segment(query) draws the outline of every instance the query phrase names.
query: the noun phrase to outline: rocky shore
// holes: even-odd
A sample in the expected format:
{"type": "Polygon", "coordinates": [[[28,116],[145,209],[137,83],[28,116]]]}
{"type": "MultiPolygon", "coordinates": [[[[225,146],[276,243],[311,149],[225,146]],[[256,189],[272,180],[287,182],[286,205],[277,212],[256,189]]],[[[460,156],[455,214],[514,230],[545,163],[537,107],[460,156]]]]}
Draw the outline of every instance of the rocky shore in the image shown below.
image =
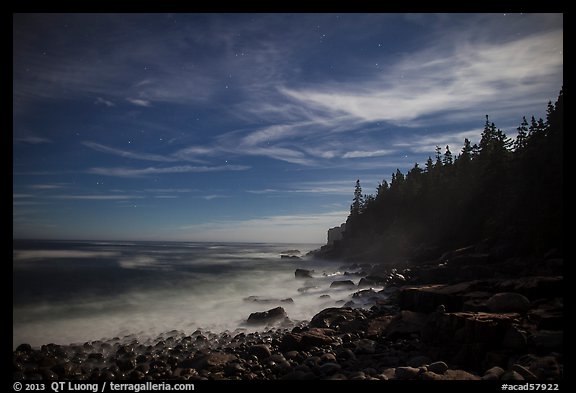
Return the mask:
{"type": "MultiPolygon", "coordinates": [[[[222,380],[304,380],[327,379],[352,380],[560,380],[563,376],[563,327],[562,256],[553,251],[539,258],[505,258],[496,254],[479,252],[477,246],[444,254],[441,258],[397,267],[370,264],[347,266],[360,281],[334,281],[332,288],[356,286],[357,290],[345,305],[322,310],[308,322],[292,323],[281,305],[293,299],[244,299],[263,303],[263,311],[247,316],[247,325],[262,327],[258,332],[235,331],[217,334],[201,330],[190,333],[172,331],[146,341],[134,336],[69,345],[47,344],[38,349],[22,343],[13,353],[13,379],[18,380],[222,380]]],[[[313,280],[311,272],[298,268],[294,280],[313,280]]]]}

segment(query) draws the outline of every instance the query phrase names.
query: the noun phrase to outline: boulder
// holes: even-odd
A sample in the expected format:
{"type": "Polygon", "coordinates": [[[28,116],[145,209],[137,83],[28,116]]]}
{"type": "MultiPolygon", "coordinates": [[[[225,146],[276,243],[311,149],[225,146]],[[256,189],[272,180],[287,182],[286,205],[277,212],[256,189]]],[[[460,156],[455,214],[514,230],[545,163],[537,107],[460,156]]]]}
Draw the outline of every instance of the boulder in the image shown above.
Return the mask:
{"type": "Polygon", "coordinates": [[[302,351],[307,350],[313,347],[320,347],[334,343],[334,338],[330,336],[336,332],[332,329],[312,328],[307,331],[300,333],[285,333],[279,344],[279,347],[283,352],[288,353],[292,351],[302,351]]]}
{"type": "Polygon", "coordinates": [[[358,287],[368,287],[381,286],[385,285],[386,281],[387,281],[386,278],[378,276],[377,276],[372,275],[361,278],[358,287]]]}
{"type": "Polygon", "coordinates": [[[401,380],[406,380],[415,379],[421,371],[417,368],[411,367],[397,367],[395,370],[395,378],[401,380]]]}
{"type": "Polygon", "coordinates": [[[506,314],[458,312],[460,313],[432,313],[422,329],[421,340],[427,345],[438,348],[437,357],[443,357],[452,363],[476,369],[482,369],[485,362],[485,358],[488,352],[494,349],[500,350],[511,326],[517,326],[520,321],[520,314],[506,314]]]}
{"type": "Polygon", "coordinates": [[[206,354],[200,354],[192,358],[185,359],[180,363],[178,367],[183,369],[188,368],[193,368],[197,370],[201,370],[207,368],[215,368],[222,367],[228,363],[237,359],[236,355],[220,352],[214,352],[206,354]]]}
{"type": "Polygon", "coordinates": [[[285,311],[282,307],[277,307],[264,312],[259,312],[251,313],[247,319],[247,323],[253,325],[257,325],[272,324],[278,322],[287,318],[287,315],[285,311]]]}
{"type": "Polygon", "coordinates": [[[480,380],[481,378],[476,375],[470,373],[462,370],[447,370],[443,376],[444,381],[445,380],[480,380]]]}
{"type": "Polygon", "coordinates": [[[334,362],[329,362],[322,364],[319,368],[320,373],[324,375],[330,375],[335,373],[341,370],[342,368],[343,367],[339,364],[334,362]]]}
{"type": "Polygon", "coordinates": [[[487,370],[482,378],[484,380],[499,380],[504,373],[505,373],[505,370],[500,367],[496,366],[487,370]]]}
{"type": "Polygon", "coordinates": [[[426,314],[409,311],[402,311],[392,319],[384,331],[384,335],[389,339],[402,338],[411,335],[415,333],[420,334],[422,330],[425,326],[428,319],[426,314]]]}
{"type": "Polygon", "coordinates": [[[366,336],[369,338],[377,338],[382,335],[394,317],[395,316],[387,315],[388,316],[383,316],[369,319],[366,329],[366,336]]]}
{"type": "Polygon", "coordinates": [[[271,356],[271,352],[269,346],[264,344],[256,344],[258,345],[253,345],[249,347],[248,348],[248,354],[256,356],[259,360],[263,360],[268,358],[271,356]]]}
{"type": "Polygon", "coordinates": [[[521,375],[524,379],[529,380],[534,380],[538,379],[531,371],[524,367],[518,364],[514,364],[511,368],[511,370],[516,372],[521,375]]]}
{"type": "Polygon", "coordinates": [[[530,301],[524,296],[518,293],[508,292],[504,292],[502,293],[498,293],[489,298],[486,304],[489,310],[493,312],[502,313],[515,312],[519,313],[523,313],[527,312],[530,308],[530,301]]]}
{"type": "Polygon", "coordinates": [[[353,281],[349,280],[340,280],[338,281],[333,281],[330,286],[330,288],[345,288],[354,287],[355,285],[353,281]]]}
{"type": "Polygon", "coordinates": [[[339,326],[348,321],[352,321],[358,317],[361,313],[360,311],[352,309],[348,307],[341,308],[328,308],[321,311],[312,318],[310,322],[309,326],[315,328],[335,328],[339,326]]]}
{"type": "Polygon", "coordinates": [[[258,296],[249,296],[245,298],[244,297],[243,301],[253,303],[261,303],[265,304],[276,303],[294,303],[294,300],[291,298],[280,299],[270,298],[265,298],[258,296]]]}
{"type": "Polygon", "coordinates": [[[378,292],[377,292],[372,289],[363,289],[365,290],[361,290],[354,293],[352,295],[353,298],[367,298],[376,296],[378,292]]]}
{"type": "Polygon", "coordinates": [[[302,269],[301,270],[300,268],[295,270],[295,278],[312,278],[312,270],[302,269]]]}
{"type": "Polygon", "coordinates": [[[540,357],[532,354],[523,356],[517,360],[517,364],[518,364],[526,368],[540,380],[555,379],[561,378],[562,373],[560,365],[556,356],[552,356],[552,355],[540,357]]]}
{"type": "Polygon", "coordinates": [[[444,374],[449,368],[447,364],[445,362],[441,361],[437,361],[432,363],[428,365],[427,369],[432,372],[436,374],[444,374]]]}
{"type": "Polygon", "coordinates": [[[354,346],[354,353],[357,354],[371,354],[375,353],[376,343],[375,341],[368,339],[363,339],[352,342],[354,346]]]}

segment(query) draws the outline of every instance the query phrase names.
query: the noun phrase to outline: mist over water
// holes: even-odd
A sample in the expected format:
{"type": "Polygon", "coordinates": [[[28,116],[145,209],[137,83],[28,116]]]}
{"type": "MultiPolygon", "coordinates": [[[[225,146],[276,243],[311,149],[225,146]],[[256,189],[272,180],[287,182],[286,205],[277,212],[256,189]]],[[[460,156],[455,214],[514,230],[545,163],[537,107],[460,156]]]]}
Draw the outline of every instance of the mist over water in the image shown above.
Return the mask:
{"type": "Polygon", "coordinates": [[[50,343],[65,344],[136,335],[141,339],[152,338],[167,331],[176,330],[189,334],[200,328],[214,332],[233,331],[239,328],[249,331],[262,330],[263,326],[246,326],[245,322],[250,313],[282,306],[292,321],[308,320],[323,308],[343,305],[358,288],[344,290],[329,288],[333,280],[350,279],[358,284],[358,276],[344,276],[338,263],[307,260],[281,259],[282,251],[298,249],[302,255],[320,245],[139,242],[70,242],[48,241],[14,241],[13,272],[13,347],[25,342],[35,346],[50,343]],[[296,268],[314,269],[313,279],[298,279],[293,275],[296,268]],[[257,296],[260,302],[246,301],[249,296],[257,296]],[[293,303],[280,301],[292,297],[293,303]],[[331,298],[320,297],[327,293],[331,298]]]}

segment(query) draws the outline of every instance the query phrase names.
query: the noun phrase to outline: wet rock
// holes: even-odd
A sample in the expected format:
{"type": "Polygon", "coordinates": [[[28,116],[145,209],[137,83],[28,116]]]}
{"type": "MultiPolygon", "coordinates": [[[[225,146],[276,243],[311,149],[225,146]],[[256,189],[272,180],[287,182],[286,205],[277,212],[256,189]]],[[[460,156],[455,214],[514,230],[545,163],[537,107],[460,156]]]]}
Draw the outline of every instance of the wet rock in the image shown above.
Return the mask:
{"type": "Polygon", "coordinates": [[[417,368],[411,367],[397,367],[395,370],[395,377],[396,379],[405,380],[415,379],[421,371],[417,368]]]}
{"type": "Polygon", "coordinates": [[[320,328],[324,328],[337,327],[344,322],[354,320],[359,314],[350,308],[328,308],[321,311],[312,318],[309,324],[310,327],[320,328]]]}
{"type": "Polygon", "coordinates": [[[369,287],[382,286],[386,284],[387,278],[383,277],[371,275],[361,278],[358,287],[369,287]]]}
{"type": "Polygon", "coordinates": [[[282,351],[307,350],[314,347],[319,347],[332,344],[334,342],[334,338],[329,335],[335,332],[331,329],[312,328],[305,332],[301,333],[286,333],[282,339],[279,346],[282,351]]]}
{"type": "Polygon", "coordinates": [[[330,288],[347,288],[354,287],[356,286],[353,281],[349,280],[340,280],[338,281],[333,281],[330,286],[330,288]]]}
{"type": "Polygon", "coordinates": [[[295,278],[312,278],[312,274],[313,272],[312,270],[302,269],[296,269],[295,272],[295,278]]]}
{"type": "Polygon", "coordinates": [[[256,356],[259,360],[267,359],[271,356],[271,352],[269,346],[267,345],[261,344],[259,345],[253,345],[248,348],[248,354],[256,356]]]}
{"type": "Polygon", "coordinates": [[[487,370],[482,378],[484,380],[499,380],[505,372],[505,370],[500,367],[496,366],[487,370]]]}
{"type": "Polygon", "coordinates": [[[331,329],[327,329],[313,328],[302,334],[300,342],[300,347],[304,350],[314,347],[319,347],[333,343],[334,339],[329,335],[335,332],[331,329]]]}
{"type": "Polygon", "coordinates": [[[352,297],[355,298],[368,298],[377,295],[377,292],[372,289],[364,289],[366,290],[361,290],[352,294],[352,297]]]}
{"type": "Polygon", "coordinates": [[[352,380],[364,380],[366,379],[366,375],[365,374],[363,371],[358,371],[350,374],[349,379],[352,380]]]}
{"type": "Polygon", "coordinates": [[[273,323],[283,320],[288,317],[283,307],[277,307],[264,312],[259,312],[251,313],[247,319],[247,323],[253,325],[261,325],[273,323]]]}
{"type": "Polygon", "coordinates": [[[514,364],[511,368],[511,370],[516,372],[522,376],[525,380],[534,380],[538,379],[531,371],[522,366],[518,364],[514,364]]]}
{"type": "Polygon", "coordinates": [[[30,344],[24,343],[22,344],[21,344],[16,348],[16,352],[32,352],[32,348],[30,344]]]}
{"type": "Polygon", "coordinates": [[[490,350],[496,348],[501,348],[501,344],[506,333],[510,326],[519,323],[519,314],[504,314],[460,312],[456,313],[435,314],[431,315],[422,331],[421,337],[424,344],[431,345],[441,349],[438,355],[447,359],[454,363],[475,369],[483,368],[485,357],[490,350]]]}
{"type": "Polygon", "coordinates": [[[226,376],[231,376],[240,375],[246,371],[244,367],[240,364],[236,362],[232,362],[227,364],[224,366],[224,372],[226,376]]]}
{"type": "Polygon", "coordinates": [[[279,303],[292,303],[295,301],[291,298],[280,299],[272,298],[265,298],[258,296],[251,296],[244,298],[243,301],[251,303],[260,303],[264,304],[279,303]]]}
{"type": "Polygon", "coordinates": [[[120,358],[116,360],[116,364],[117,364],[119,369],[124,372],[129,371],[135,368],[136,366],[136,360],[133,358],[120,358]]]}
{"type": "Polygon", "coordinates": [[[425,380],[442,380],[444,379],[443,376],[431,371],[427,371],[420,374],[420,379],[425,380]]]}
{"type": "Polygon", "coordinates": [[[538,379],[542,380],[557,379],[561,377],[561,367],[556,356],[544,356],[540,357],[532,354],[528,354],[518,359],[517,363],[529,369],[538,379]]]}
{"type": "Polygon", "coordinates": [[[320,364],[319,370],[322,374],[326,375],[330,375],[335,373],[341,370],[342,366],[340,364],[333,362],[329,362],[321,365],[320,364]]]}
{"type": "Polygon", "coordinates": [[[445,362],[441,361],[437,361],[432,363],[428,365],[427,369],[432,372],[436,374],[444,374],[449,368],[447,364],[445,362]]]}
{"type": "Polygon", "coordinates": [[[226,364],[237,359],[236,355],[219,352],[214,352],[207,354],[202,354],[198,355],[191,359],[186,360],[180,363],[179,368],[193,368],[197,370],[201,370],[207,368],[223,367],[226,364]]]}
{"type": "Polygon", "coordinates": [[[368,339],[363,339],[352,342],[354,346],[354,350],[355,354],[371,354],[375,353],[376,343],[375,341],[368,339]]]}
{"type": "Polygon", "coordinates": [[[366,336],[369,338],[377,338],[381,336],[388,326],[394,317],[392,316],[383,316],[369,319],[366,328],[366,336]]]}
{"type": "Polygon", "coordinates": [[[399,338],[409,336],[414,333],[420,333],[425,326],[428,318],[426,314],[407,311],[402,311],[392,319],[384,331],[384,335],[391,339],[399,338]]]}
{"type": "Polygon", "coordinates": [[[490,311],[500,313],[515,312],[519,313],[523,313],[527,312],[530,308],[530,301],[524,296],[518,293],[506,292],[502,293],[498,293],[489,298],[486,305],[490,311]]]}
{"type": "Polygon", "coordinates": [[[475,375],[470,373],[463,370],[449,370],[451,369],[447,370],[443,376],[443,379],[448,380],[480,380],[481,378],[475,375]]]}
{"type": "Polygon", "coordinates": [[[524,379],[524,377],[520,374],[518,372],[514,371],[511,370],[506,372],[502,375],[501,380],[506,381],[523,381],[524,379]]]}

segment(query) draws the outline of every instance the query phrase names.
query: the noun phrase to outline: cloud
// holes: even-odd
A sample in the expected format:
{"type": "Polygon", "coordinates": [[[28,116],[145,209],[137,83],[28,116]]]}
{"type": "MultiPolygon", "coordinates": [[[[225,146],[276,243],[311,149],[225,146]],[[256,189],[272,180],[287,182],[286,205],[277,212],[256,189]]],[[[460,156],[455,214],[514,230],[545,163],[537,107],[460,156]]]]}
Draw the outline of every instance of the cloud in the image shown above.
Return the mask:
{"type": "Polygon", "coordinates": [[[281,88],[282,93],[304,105],[323,110],[329,110],[336,115],[350,115],[367,122],[386,121],[399,125],[415,126],[421,124],[424,118],[433,116],[436,122],[450,123],[455,112],[478,112],[479,108],[493,108],[516,114],[518,109],[542,100],[541,91],[561,83],[563,64],[562,48],[563,44],[562,29],[527,36],[506,42],[493,43],[485,42],[476,43],[455,41],[452,47],[446,48],[446,44],[435,43],[430,47],[400,59],[385,72],[359,83],[333,82],[320,83],[313,88],[281,88]]]}
{"type": "Polygon", "coordinates": [[[210,195],[202,196],[202,198],[206,200],[210,200],[222,198],[228,198],[227,196],[223,195],[213,194],[215,195],[210,195]]]}
{"type": "Polygon", "coordinates": [[[55,195],[50,197],[55,199],[76,200],[124,200],[141,199],[144,197],[133,195],[55,195]]]}
{"type": "Polygon", "coordinates": [[[313,165],[316,163],[313,159],[306,157],[305,153],[290,148],[274,146],[268,147],[247,147],[242,146],[232,151],[238,154],[261,156],[265,156],[274,159],[296,164],[307,166],[313,165]]]}
{"type": "Polygon", "coordinates": [[[19,143],[37,144],[50,143],[53,141],[47,138],[35,136],[23,136],[25,137],[20,137],[14,138],[14,142],[19,143]]]}
{"type": "Polygon", "coordinates": [[[395,150],[379,149],[381,150],[365,151],[353,151],[345,153],[342,157],[345,158],[366,158],[384,156],[392,154],[396,152],[395,150]]]}
{"type": "Polygon", "coordinates": [[[58,189],[65,188],[65,186],[61,184],[36,184],[32,185],[27,186],[32,189],[41,190],[45,190],[58,189]]]}
{"type": "Polygon", "coordinates": [[[147,107],[151,106],[151,102],[149,100],[141,99],[130,98],[126,98],[127,101],[137,106],[147,107]]]}
{"type": "Polygon", "coordinates": [[[111,107],[116,106],[115,103],[109,100],[104,99],[100,97],[97,97],[95,101],[95,104],[98,105],[104,105],[108,107],[111,107]]]}
{"type": "Polygon", "coordinates": [[[139,177],[149,175],[175,173],[203,173],[225,171],[242,171],[250,169],[250,166],[238,165],[206,166],[194,166],[182,165],[184,166],[166,167],[131,168],[119,167],[106,168],[98,167],[89,169],[86,173],[109,176],[124,177],[139,177]]]}
{"type": "Polygon", "coordinates": [[[453,154],[458,154],[459,151],[464,144],[464,139],[469,139],[471,144],[478,143],[482,132],[481,127],[471,130],[438,133],[422,135],[412,136],[404,138],[400,141],[393,142],[392,145],[396,147],[403,148],[415,153],[427,153],[433,156],[436,146],[440,146],[443,150],[448,144],[453,154]]]}
{"type": "Polygon", "coordinates": [[[83,141],[82,144],[96,151],[107,153],[119,156],[125,158],[129,158],[133,159],[142,160],[162,162],[172,162],[180,160],[173,157],[154,154],[144,153],[139,153],[115,148],[111,147],[98,143],[90,141],[83,141]]]}
{"type": "MultiPolygon", "coordinates": [[[[247,190],[246,192],[254,194],[277,194],[298,193],[307,194],[330,195],[352,195],[354,190],[355,178],[350,177],[350,179],[340,180],[332,180],[304,182],[290,183],[286,184],[281,188],[271,188],[259,190],[247,190]]],[[[362,179],[362,185],[375,188],[378,183],[381,179],[374,178],[373,176],[367,176],[362,179]]]]}

